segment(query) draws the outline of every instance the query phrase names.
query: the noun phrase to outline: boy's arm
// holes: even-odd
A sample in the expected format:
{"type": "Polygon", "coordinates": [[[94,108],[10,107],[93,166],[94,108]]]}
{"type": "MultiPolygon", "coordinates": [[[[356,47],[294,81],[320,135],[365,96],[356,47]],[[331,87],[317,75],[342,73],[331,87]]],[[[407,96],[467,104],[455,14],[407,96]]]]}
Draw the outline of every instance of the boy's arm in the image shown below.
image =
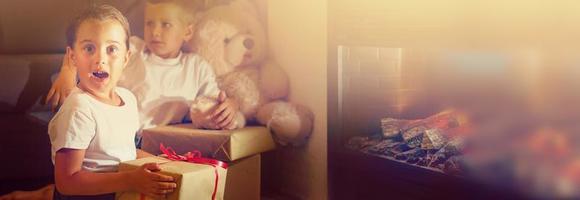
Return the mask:
{"type": "Polygon", "coordinates": [[[57,151],[55,158],[55,183],[58,191],[65,195],[93,195],[111,193],[131,190],[139,192],[152,197],[162,197],[166,194],[172,192],[176,185],[173,181],[172,177],[159,174],[154,172],[160,170],[159,166],[154,163],[148,163],[137,169],[132,171],[103,173],[98,173],[82,170],[82,163],[86,150],[70,149],[65,148],[57,151]]]}
{"type": "Polygon", "coordinates": [[[201,71],[201,76],[203,80],[199,91],[197,96],[216,97],[219,103],[214,111],[208,116],[219,129],[225,129],[229,130],[244,127],[245,125],[245,119],[243,114],[239,110],[239,103],[231,98],[227,98],[225,92],[220,90],[217,83],[215,75],[210,65],[206,62],[202,62],[200,65],[201,71]]]}
{"type": "Polygon", "coordinates": [[[239,111],[239,104],[234,99],[226,97],[225,92],[221,91],[218,96],[218,100],[220,103],[215,111],[211,114],[210,118],[213,119],[214,123],[218,125],[222,129],[234,129],[241,125],[235,125],[235,118],[239,111]]]}
{"type": "Polygon", "coordinates": [[[76,79],[77,70],[75,66],[71,62],[70,50],[68,47],[63,58],[63,62],[61,67],[60,72],[51,87],[46,97],[45,104],[50,104],[52,111],[55,112],[59,106],[63,103],[66,98],[74,88],[76,85],[77,80],[76,79]]]}

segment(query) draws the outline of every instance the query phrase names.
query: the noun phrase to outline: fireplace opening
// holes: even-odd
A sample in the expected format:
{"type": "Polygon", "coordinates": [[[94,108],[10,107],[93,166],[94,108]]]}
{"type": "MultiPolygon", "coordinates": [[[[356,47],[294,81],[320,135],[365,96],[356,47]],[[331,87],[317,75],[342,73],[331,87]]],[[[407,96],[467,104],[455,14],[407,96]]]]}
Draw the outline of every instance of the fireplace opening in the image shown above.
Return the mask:
{"type": "Polygon", "coordinates": [[[580,97],[580,82],[576,81],[580,74],[580,51],[527,48],[494,49],[442,48],[404,48],[348,45],[337,47],[336,98],[337,109],[333,132],[329,134],[329,157],[331,198],[340,199],[364,198],[373,199],[392,197],[417,199],[450,197],[455,198],[506,198],[515,199],[540,198],[580,198],[580,167],[578,126],[577,122],[580,117],[580,106],[576,105],[580,97]]]}

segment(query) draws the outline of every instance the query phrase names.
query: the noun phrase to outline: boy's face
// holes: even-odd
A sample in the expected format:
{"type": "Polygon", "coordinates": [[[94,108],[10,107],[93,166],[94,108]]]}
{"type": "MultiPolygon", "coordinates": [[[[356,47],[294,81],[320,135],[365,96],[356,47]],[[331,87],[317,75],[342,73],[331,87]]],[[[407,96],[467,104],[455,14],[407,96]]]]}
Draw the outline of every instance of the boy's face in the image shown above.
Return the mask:
{"type": "Polygon", "coordinates": [[[77,67],[80,80],[80,85],[82,89],[93,94],[97,94],[110,93],[115,86],[129,58],[129,53],[125,43],[128,36],[126,34],[121,24],[114,20],[104,20],[88,19],[80,24],[77,31],[75,44],[72,50],[68,47],[71,54],[72,61],[77,67]]]}
{"type": "Polygon", "coordinates": [[[148,50],[160,57],[165,58],[173,58],[178,55],[184,41],[186,41],[190,39],[192,35],[192,27],[185,19],[183,10],[176,5],[171,3],[159,3],[155,4],[147,3],[145,9],[145,20],[144,37],[148,50]]]}

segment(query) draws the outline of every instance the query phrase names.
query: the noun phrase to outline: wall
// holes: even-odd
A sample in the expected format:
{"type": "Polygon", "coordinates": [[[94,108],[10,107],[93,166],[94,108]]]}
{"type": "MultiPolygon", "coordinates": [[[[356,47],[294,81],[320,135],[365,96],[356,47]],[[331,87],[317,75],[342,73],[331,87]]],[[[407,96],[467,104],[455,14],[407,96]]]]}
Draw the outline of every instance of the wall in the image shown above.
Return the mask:
{"type": "Polygon", "coordinates": [[[123,1],[105,0],[89,0],[85,1],[67,0],[48,1],[38,0],[19,1],[17,0],[4,0],[0,2],[0,53],[3,54],[60,53],[64,52],[65,42],[65,30],[70,20],[80,12],[92,4],[111,4],[125,14],[131,24],[132,34],[142,36],[143,28],[143,22],[142,17],[144,1],[132,0],[123,1]],[[55,12],[51,8],[58,8],[59,12],[55,12]]]}
{"type": "Polygon", "coordinates": [[[303,199],[313,199],[320,200],[327,199],[327,79],[326,75],[327,67],[327,15],[326,10],[328,1],[295,0],[291,1],[268,1],[268,27],[271,50],[272,55],[289,75],[291,84],[290,101],[305,105],[311,109],[315,115],[314,131],[307,145],[303,147],[290,147],[280,148],[272,155],[273,161],[277,163],[269,173],[265,173],[264,176],[274,176],[276,180],[273,187],[279,191],[303,199]]]}

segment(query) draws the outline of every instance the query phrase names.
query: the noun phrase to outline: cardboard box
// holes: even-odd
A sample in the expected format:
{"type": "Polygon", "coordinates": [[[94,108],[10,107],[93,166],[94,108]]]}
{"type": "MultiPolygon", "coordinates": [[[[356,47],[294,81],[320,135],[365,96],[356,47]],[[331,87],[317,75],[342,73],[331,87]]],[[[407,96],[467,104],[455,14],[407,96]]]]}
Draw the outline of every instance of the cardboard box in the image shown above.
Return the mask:
{"type": "Polygon", "coordinates": [[[224,161],[234,161],[246,157],[261,153],[275,148],[275,144],[267,128],[260,126],[252,126],[234,130],[208,130],[194,129],[191,124],[178,124],[176,125],[162,126],[149,129],[143,130],[142,135],[142,149],[155,155],[161,154],[159,149],[160,143],[172,148],[176,153],[181,155],[190,151],[197,150],[201,152],[203,157],[213,158],[224,161]]]}
{"type": "MultiPolygon", "coordinates": [[[[173,161],[159,157],[148,157],[140,159],[124,162],[119,165],[119,171],[125,171],[137,168],[146,163],[154,162],[159,164],[161,169],[161,173],[174,177],[178,187],[164,199],[170,200],[181,200],[204,199],[211,200],[216,182],[215,168],[217,170],[220,178],[218,179],[215,200],[223,200],[226,183],[227,170],[220,167],[214,167],[210,165],[192,163],[180,161],[173,161]]],[[[121,192],[116,194],[116,200],[142,200],[142,194],[135,192],[121,192]]]]}
{"type": "Polygon", "coordinates": [[[259,153],[257,155],[231,162],[228,168],[225,192],[224,200],[260,200],[261,178],[261,157],[259,153]]]}

